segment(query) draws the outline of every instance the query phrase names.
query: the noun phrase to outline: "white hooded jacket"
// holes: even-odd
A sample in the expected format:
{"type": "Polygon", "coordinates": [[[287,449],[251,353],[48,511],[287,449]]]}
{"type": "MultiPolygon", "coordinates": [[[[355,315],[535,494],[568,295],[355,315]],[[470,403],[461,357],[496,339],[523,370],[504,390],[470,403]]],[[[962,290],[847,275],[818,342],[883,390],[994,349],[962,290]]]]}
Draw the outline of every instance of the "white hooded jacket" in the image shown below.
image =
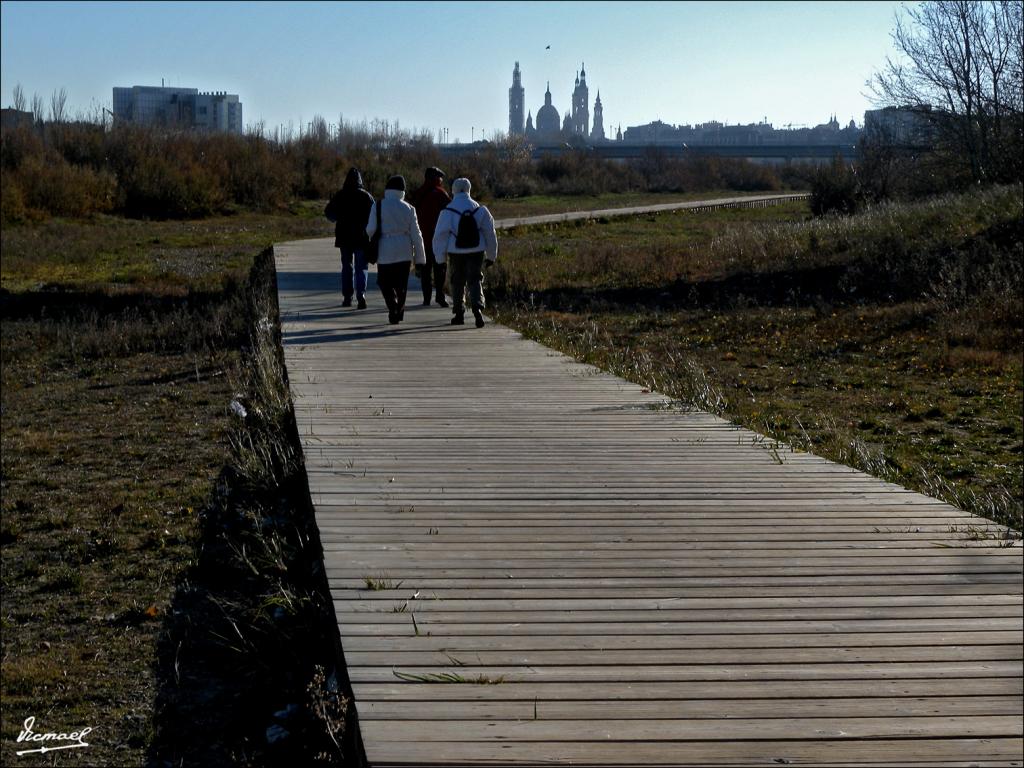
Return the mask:
{"type": "Polygon", "coordinates": [[[457,192],[447,207],[441,212],[433,235],[432,242],[435,260],[440,264],[444,264],[448,253],[475,253],[484,251],[486,260],[494,262],[497,257],[497,241],[493,216],[487,208],[473,200],[468,192],[457,192]],[[476,208],[473,215],[480,233],[480,239],[474,248],[460,248],[455,245],[460,213],[476,208]]]}
{"type": "Polygon", "coordinates": [[[404,201],[404,190],[386,189],[381,203],[375,202],[371,209],[366,229],[367,235],[372,238],[377,228],[377,205],[381,204],[381,223],[382,235],[379,247],[378,264],[392,264],[413,260],[418,264],[426,264],[425,251],[414,208],[404,201]]]}

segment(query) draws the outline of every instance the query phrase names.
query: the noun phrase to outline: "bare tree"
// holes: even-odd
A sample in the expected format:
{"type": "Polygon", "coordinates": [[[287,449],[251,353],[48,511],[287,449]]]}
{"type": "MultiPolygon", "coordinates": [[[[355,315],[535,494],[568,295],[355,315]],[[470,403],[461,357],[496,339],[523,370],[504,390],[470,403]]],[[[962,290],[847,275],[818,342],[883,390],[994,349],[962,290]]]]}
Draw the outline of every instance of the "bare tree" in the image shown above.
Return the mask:
{"type": "Polygon", "coordinates": [[[21,112],[25,111],[26,99],[21,84],[19,83],[14,86],[13,95],[12,107],[16,110],[21,112]]]}
{"type": "Polygon", "coordinates": [[[42,98],[38,93],[34,93],[31,102],[31,111],[33,115],[33,122],[37,125],[42,125],[44,118],[44,102],[42,98]]]}
{"type": "Polygon", "coordinates": [[[322,145],[327,145],[330,134],[329,127],[324,117],[316,113],[311,121],[308,128],[307,137],[322,145]]]}
{"type": "Polygon", "coordinates": [[[261,118],[257,121],[250,124],[246,132],[247,135],[253,138],[262,139],[266,137],[267,131],[265,120],[261,118]]]}
{"type": "Polygon", "coordinates": [[[940,141],[967,163],[972,181],[980,182],[1021,175],[1022,110],[1022,4],[1016,0],[935,0],[904,9],[905,16],[897,16],[893,40],[902,57],[895,61],[890,58],[868,84],[878,104],[915,107],[920,117],[930,123],[940,141]]]}
{"type": "Polygon", "coordinates": [[[59,91],[55,90],[51,95],[50,104],[50,116],[51,122],[56,124],[63,123],[66,117],[66,110],[67,94],[65,88],[61,88],[59,91]]]}

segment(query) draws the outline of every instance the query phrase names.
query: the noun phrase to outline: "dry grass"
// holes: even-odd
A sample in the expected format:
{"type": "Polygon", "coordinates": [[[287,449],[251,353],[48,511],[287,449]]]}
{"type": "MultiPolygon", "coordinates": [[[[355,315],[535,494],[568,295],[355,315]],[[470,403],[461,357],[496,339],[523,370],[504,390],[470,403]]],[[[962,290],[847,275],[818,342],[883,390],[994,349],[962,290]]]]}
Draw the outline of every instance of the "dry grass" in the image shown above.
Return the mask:
{"type": "MultiPolygon", "coordinates": [[[[279,360],[271,283],[255,284],[249,279],[255,248],[244,258],[234,232],[222,223],[53,222],[4,232],[3,284],[19,290],[2,296],[2,587],[1,763],[32,764],[13,755],[19,728],[30,714],[48,731],[93,725],[89,748],[75,754],[76,765],[134,765],[184,757],[189,764],[339,763],[344,716],[343,671],[336,670],[335,628],[322,598],[317,539],[309,531],[308,491],[298,467],[296,443],[287,429],[290,406],[279,360]],[[172,278],[152,272],[151,240],[185,242],[198,229],[204,232],[172,278]],[[63,235],[72,237],[76,276],[45,291],[23,290],[68,255],[60,252],[63,235]],[[90,262],[88,248],[106,247],[143,279],[126,288],[101,252],[90,262]],[[241,394],[251,415],[244,423],[232,414],[229,404],[241,394]],[[266,730],[279,726],[292,735],[268,745],[266,730]]],[[[294,238],[310,226],[304,218],[280,227],[270,218],[253,229],[255,241],[294,238]]]]}

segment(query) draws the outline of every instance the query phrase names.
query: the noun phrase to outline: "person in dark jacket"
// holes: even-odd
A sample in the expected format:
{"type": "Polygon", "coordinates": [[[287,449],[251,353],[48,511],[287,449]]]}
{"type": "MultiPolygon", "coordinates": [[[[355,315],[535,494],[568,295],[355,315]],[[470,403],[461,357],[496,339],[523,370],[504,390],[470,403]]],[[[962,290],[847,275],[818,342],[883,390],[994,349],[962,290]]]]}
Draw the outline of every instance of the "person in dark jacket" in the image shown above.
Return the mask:
{"type": "Polygon", "coordinates": [[[324,211],[325,216],[335,224],[335,245],[341,251],[343,307],[351,306],[354,286],[359,309],[366,309],[365,295],[368,265],[365,256],[365,248],[368,242],[366,230],[369,215],[375,200],[364,187],[360,171],[351,167],[341,189],[332,196],[324,211]],[[355,280],[353,285],[353,266],[355,280]]]}
{"type": "Polygon", "coordinates": [[[436,303],[442,307],[448,307],[444,291],[447,268],[446,263],[437,263],[434,258],[432,247],[432,241],[436,224],[441,212],[451,203],[451,198],[443,186],[444,173],[436,167],[426,168],[424,184],[410,194],[407,201],[415,208],[426,251],[426,263],[418,272],[423,294],[423,306],[429,306],[431,302],[432,288],[436,288],[436,303]]]}

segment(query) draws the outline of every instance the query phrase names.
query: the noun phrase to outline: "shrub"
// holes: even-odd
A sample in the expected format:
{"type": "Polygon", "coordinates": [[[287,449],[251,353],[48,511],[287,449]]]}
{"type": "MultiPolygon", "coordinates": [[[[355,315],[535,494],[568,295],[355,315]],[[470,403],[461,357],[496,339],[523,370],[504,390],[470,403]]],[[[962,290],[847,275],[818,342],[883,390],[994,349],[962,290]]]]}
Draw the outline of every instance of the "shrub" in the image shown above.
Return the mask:
{"type": "Polygon", "coordinates": [[[70,165],[60,157],[41,158],[33,156],[25,160],[13,176],[25,208],[58,216],[79,217],[99,212],[106,212],[112,209],[116,184],[110,173],[103,171],[97,172],[88,167],[70,165]]]}
{"type": "Polygon", "coordinates": [[[619,163],[598,158],[583,146],[533,163],[531,149],[523,137],[498,138],[455,158],[443,158],[430,137],[380,122],[332,127],[320,118],[313,121],[309,131],[298,136],[265,133],[259,126],[246,136],[180,131],[119,123],[109,130],[99,123],[59,123],[4,129],[0,162],[11,199],[4,203],[5,222],[47,215],[72,216],[110,210],[132,217],[160,219],[191,218],[229,212],[235,207],[269,210],[303,199],[324,199],[339,187],[348,166],[359,167],[369,191],[379,196],[389,175],[401,173],[412,187],[420,183],[425,167],[442,165],[452,178],[461,175],[472,178],[476,195],[489,198],[544,194],[596,195],[637,190],[682,192],[717,189],[768,190],[782,186],[774,170],[742,160],[711,158],[667,159],[657,149],[635,163],[619,163]]]}
{"type": "Polygon", "coordinates": [[[24,202],[24,197],[17,182],[10,173],[1,173],[0,178],[0,225],[24,222],[28,217],[28,212],[24,202]]]}
{"type": "Polygon", "coordinates": [[[852,169],[837,157],[830,167],[819,169],[812,178],[810,206],[812,212],[816,217],[834,213],[848,215],[856,212],[859,207],[859,195],[857,178],[852,169]]]}

